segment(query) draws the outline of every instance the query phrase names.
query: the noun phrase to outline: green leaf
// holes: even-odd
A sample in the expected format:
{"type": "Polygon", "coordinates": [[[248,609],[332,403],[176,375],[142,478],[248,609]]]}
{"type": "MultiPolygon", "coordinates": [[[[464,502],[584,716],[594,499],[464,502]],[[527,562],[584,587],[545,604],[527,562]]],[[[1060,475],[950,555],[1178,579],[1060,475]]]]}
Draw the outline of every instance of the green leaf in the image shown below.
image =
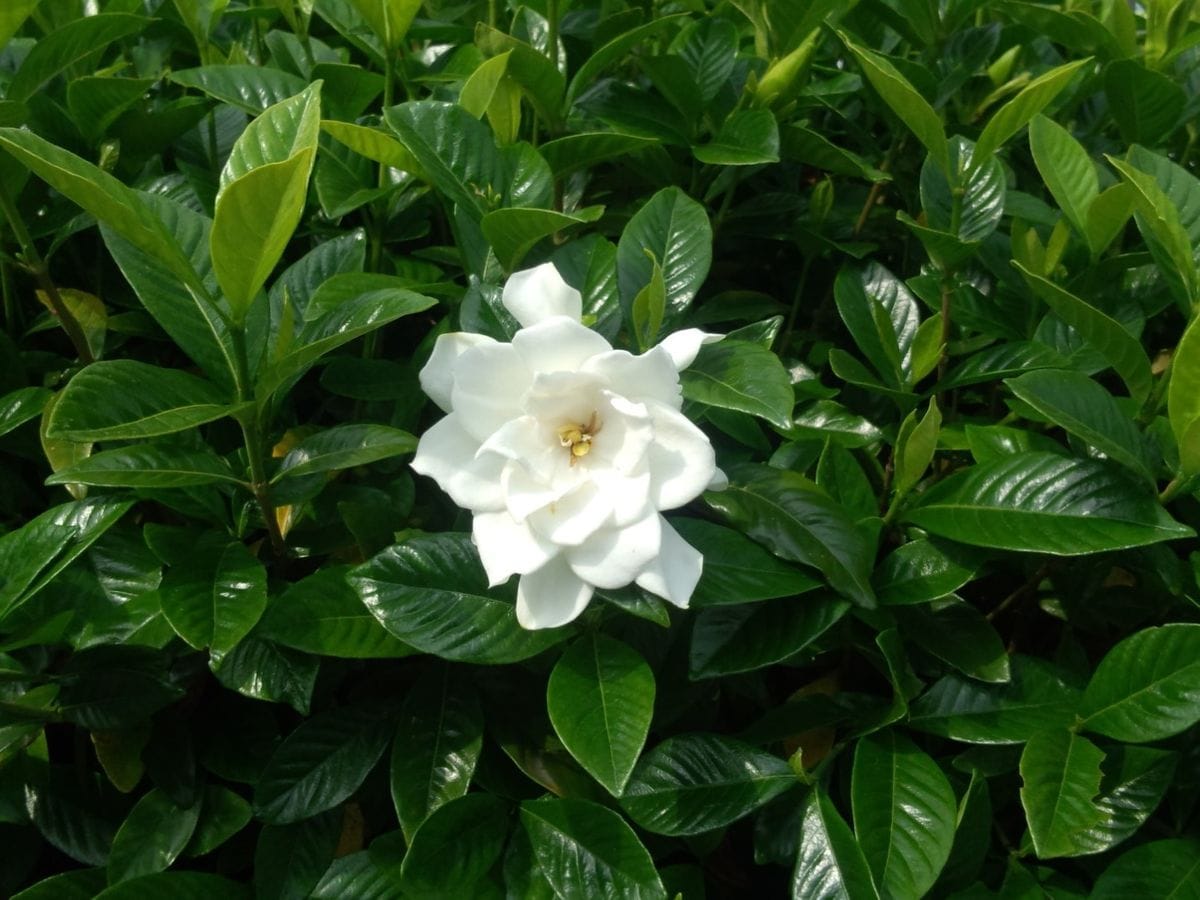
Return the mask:
{"type": "Polygon", "coordinates": [[[869,574],[873,564],[874,546],[845,511],[814,484],[796,473],[760,466],[743,465],[729,469],[731,485],[721,492],[708,492],[705,501],[739,528],[780,557],[814,567],[822,573],[834,589],[858,605],[872,607],[876,601],[869,583],[869,574]]]}
{"type": "Polygon", "coordinates": [[[680,376],[685,398],[723,409],[729,409],[756,415],[781,428],[788,428],[792,422],[792,411],[795,401],[789,374],[776,354],[759,343],[728,338],[701,348],[695,360],[680,376]]]}
{"type": "Polygon", "coordinates": [[[952,788],[936,762],[896,730],[885,730],[859,740],[854,756],[851,790],[855,834],[882,896],[921,897],[933,884],[948,859],[953,843],[957,806],[952,788]]]}
{"type": "Polygon", "coordinates": [[[639,826],[655,833],[674,836],[696,834],[729,824],[745,816],[796,784],[796,779],[786,762],[733,739],[711,734],[692,734],[669,738],[641,758],[622,797],[622,807],[639,826]]]}
{"type": "Polygon", "coordinates": [[[303,213],[310,174],[314,163],[320,128],[319,82],[293,97],[272,106],[255,119],[239,137],[221,173],[221,186],[217,195],[212,234],[213,271],[231,307],[235,324],[244,321],[254,298],[275,267],[303,213]]]}
{"type": "Polygon", "coordinates": [[[29,100],[51,78],[102,50],[109,44],[140,32],[152,21],[148,18],[120,13],[102,13],[76,19],[49,33],[35,43],[8,85],[6,99],[19,102],[29,100]]]}
{"type": "Polygon", "coordinates": [[[40,0],[12,0],[0,9],[0,46],[5,46],[21,27],[24,22],[39,4],[40,0]]]}
{"type": "Polygon", "coordinates": [[[648,283],[638,291],[631,306],[629,320],[638,348],[644,351],[650,348],[656,341],[657,336],[661,330],[666,310],[666,288],[662,268],[651,252],[647,249],[646,254],[651,259],[652,267],[648,283]]]}
{"type": "Polygon", "coordinates": [[[423,177],[420,167],[416,160],[404,145],[384,131],[356,124],[326,119],[321,122],[321,130],[358,154],[378,163],[423,177]]]}
{"type": "Polygon", "coordinates": [[[669,15],[657,15],[648,22],[623,32],[600,47],[583,61],[569,83],[565,98],[565,106],[569,108],[574,105],[575,100],[584,89],[592,83],[598,74],[608,66],[627,57],[632,48],[644,40],[683,22],[687,16],[678,13],[669,15]]]}
{"type": "Polygon", "coordinates": [[[93,76],[84,76],[73,80],[67,85],[67,102],[72,118],[90,140],[99,141],[111,125],[128,109],[138,103],[155,83],[153,79],[140,78],[93,76]]]}
{"type": "Polygon", "coordinates": [[[902,423],[896,445],[894,491],[897,498],[907,494],[924,475],[933,459],[936,450],[942,418],[935,399],[931,398],[926,413],[918,423],[915,410],[902,423]]]}
{"type": "Polygon", "coordinates": [[[827,795],[817,785],[812,789],[804,806],[798,851],[791,887],[791,897],[795,900],[871,900],[879,897],[862,850],[851,831],[827,795]]]}
{"type": "Polygon", "coordinates": [[[407,432],[381,425],[352,424],[332,427],[306,438],[288,452],[272,482],[285,478],[293,478],[320,472],[351,468],[416,451],[417,439],[407,432]]]}
{"type": "Polygon", "coordinates": [[[1081,711],[1086,729],[1120,740],[1136,743],[1157,740],[1179,733],[1200,720],[1200,624],[1173,623],[1162,626],[1144,629],[1122,640],[1107,653],[1095,670],[1085,692],[1081,711]]]}
{"type": "Polygon", "coordinates": [[[1106,389],[1082,373],[1070,371],[1043,370],[1028,373],[1005,381],[1015,395],[1052,421],[1150,482],[1154,483],[1157,466],[1153,448],[1129,416],[1106,389]]]}
{"type": "Polygon", "coordinates": [[[910,605],[924,603],[941,598],[953,593],[973,579],[980,563],[977,551],[971,551],[951,543],[932,539],[917,539],[903,545],[884,558],[875,571],[874,584],[881,605],[910,605]]]}
{"type": "Polygon", "coordinates": [[[565,629],[526,631],[517,622],[512,598],[514,588],[492,589],[468,535],[446,533],[416,537],[384,551],[353,572],[351,580],[369,610],[394,636],[418,649],[450,660],[487,664],[514,662],[533,656],[564,639],[565,629]]]}
{"type": "Polygon", "coordinates": [[[1109,748],[1102,766],[1104,773],[1100,795],[1093,800],[1101,813],[1100,821],[1084,833],[1072,836],[1078,852],[1093,853],[1103,852],[1132,836],[1151,816],[1162,800],[1172,783],[1178,757],[1175,753],[1144,747],[1119,745],[1109,748]]]}
{"type": "Polygon", "coordinates": [[[972,744],[1014,744],[1024,742],[1036,733],[1070,724],[1074,719],[1082,692],[1050,663],[1031,657],[1016,655],[1010,659],[1011,675],[1009,684],[986,684],[955,674],[940,679],[912,704],[909,721],[913,728],[972,744]]]}
{"type": "Polygon", "coordinates": [[[882,379],[890,386],[901,390],[912,383],[912,349],[919,324],[918,301],[900,279],[876,262],[861,269],[842,268],[837,275],[834,285],[834,296],[839,314],[860,349],[882,379]]]}
{"type": "Polygon", "coordinates": [[[197,90],[252,115],[256,115],[304,90],[307,84],[303,78],[276,68],[247,64],[209,65],[169,72],[169,79],[179,85],[197,90]]]}
{"type": "Polygon", "coordinates": [[[683,538],[704,555],[704,565],[700,580],[691,599],[691,607],[698,608],[736,604],[794,596],[816,589],[821,584],[797,568],[772,555],[760,545],[738,532],[701,519],[677,518],[671,522],[683,538]]]}
{"type": "Polygon", "coordinates": [[[133,360],[114,360],[93,363],[72,378],[60,396],[49,419],[46,433],[53,438],[81,441],[132,440],[178,432],[229,415],[230,408],[221,392],[211,383],[179,370],[166,369],[133,360]]]}
{"type": "Polygon", "coordinates": [[[1120,59],[1107,64],[1104,74],[1104,89],[1109,101],[1108,107],[1125,143],[1162,145],[1179,124],[1187,102],[1187,97],[1183,89],[1170,77],[1147,67],[1139,61],[1131,59],[1120,59]]]}
{"type": "Polygon", "coordinates": [[[0,436],[10,432],[27,422],[39,417],[52,395],[51,391],[45,387],[31,386],[16,389],[0,397],[0,436]]]}
{"type": "Polygon", "coordinates": [[[107,866],[109,884],[114,884],[167,869],[181,853],[191,838],[200,814],[200,804],[185,809],[175,804],[164,791],[155,788],[143,796],[128,814],[114,839],[107,866]]]}
{"type": "Polygon", "coordinates": [[[593,633],[574,642],[560,658],[550,675],[546,698],[547,710],[555,731],[573,757],[614,796],[621,795],[644,745],[654,710],[655,682],[651,669],[637,652],[619,641],[593,633]]]}
{"type": "Polygon", "coordinates": [[[394,52],[404,45],[408,30],[421,6],[420,0],[350,0],[356,10],[369,24],[371,29],[383,42],[385,49],[394,52]]]}
{"type": "Polygon", "coordinates": [[[668,320],[680,314],[690,306],[707,275],[712,261],[712,229],[705,209],[679,189],[672,187],[660,190],[630,219],[622,232],[617,251],[617,271],[621,302],[628,320],[638,292],[651,281],[655,261],[661,267],[665,288],[666,315],[668,320]]]}
{"type": "Polygon", "coordinates": [[[978,150],[968,139],[957,136],[949,141],[949,154],[954,174],[949,178],[927,158],[921,172],[920,192],[927,223],[934,231],[948,235],[965,248],[972,248],[990,236],[996,229],[1003,215],[1007,196],[1006,179],[1003,168],[996,157],[984,158],[976,165],[978,150]]]}
{"type": "Polygon", "coordinates": [[[1088,211],[1085,234],[1093,257],[1098,257],[1123,231],[1126,223],[1134,211],[1136,203],[1136,191],[1128,183],[1120,182],[1105,189],[1092,204],[1088,211]]]}
{"type": "Polygon", "coordinates": [[[243,639],[212,668],[219,681],[225,686],[245,696],[264,701],[286,703],[302,715],[307,715],[318,669],[318,659],[255,636],[250,636],[243,639]]]}
{"type": "Polygon", "coordinates": [[[155,215],[152,204],[143,199],[143,195],[125,185],[103,170],[27,131],[0,127],[0,146],[49,185],[85,210],[137,248],[147,254],[186,285],[204,296],[206,292],[196,272],[165,224],[155,215]]]}
{"type": "Polygon", "coordinates": [[[279,644],[317,655],[351,659],[379,659],[403,657],[412,654],[412,649],[388,633],[370,613],[346,578],[349,567],[326,565],[311,575],[290,585],[286,591],[269,605],[255,633],[279,644]]]}
{"type": "Polygon", "coordinates": [[[1178,446],[1181,472],[1188,476],[1200,473],[1200,317],[1195,317],[1187,327],[1175,351],[1172,362],[1167,402],[1169,420],[1178,446]]]}
{"type": "Polygon", "coordinates": [[[1030,738],[1021,756],[1020,771],[1023,783],[1020,793],[1035,851],[1040,859],[1076,855],[1083,850],[1079,837],[1101,821],[1102,813],[1093,801],[1099,792],[1102,775],[1101,769],[1104,753],[1088,740],[1066,729],[1039,732],[1030,738]]]}
{"type": "Polygon", "coordinates": [[[1157,502],[1153,494],[1110,465],[1095,460],[1063,457],[1043,452],[1023,452],[992,463],[970,467],[923,494],[918,505],[906,513],[906,519],[938,535],[972,545],[1067,556],[1129,548],[1190,536],[1194,532],[1170,517],[1157,502]]]}
{"type": "Polygon", "coordinates": [[[1127,851],[1110,864],[1096,881],[1090,897],[1094,900],[1117,900],[1137,896],[1173,898],[1172,900],[1194,900],[1200,896],[1200,846],[1192,839],[1169,839],[1149,842],[1127,851]]]}
{"type": "Polygon", "coordinates": [[[520,816],[537,868],[558,897],[586,896],[601,898],[640,900],[658,900],[667,896],[650,855],[632,830],[617,813],[589,801],[549,798],[521,802],[520,816]]]}
{"type": "Polygon", "coordinates": [[[232,789],[210,784],[205,786],[203,797],[199,809],[199,817],[191,837],[183,851],[184,856],[196,857],[205,855],[218,848],[248,825],[253,817],[250,804],[232,789]]]}
{"type": "Polygon", "coordinates": [[[412,836],[401,870],[401,882],[406,892],[415,896],[468,896],[501,855],[509,832],[511,812],[508,801],[492,794],[476,793],[450,800],[431,813],[412,836]]]}
{"type": "Polygon", "coordinates": [[[779,161],[780,145],[779,131],[774,115],[767,109],[737,110],[723,122],[711,142],[693,147],[693,155],[702,163],[725,166],[743,166],[767,164],[779,161]]]}
{"type": "MultiPolygon", "coordinates": [[[[48,877],[13,895],[11,900],[93,900],[107,885],[106,874],[104,868],[91,868],[89,869],[77,869],[48,877]]],[[[0,10],[0,18],[5,13],[0,10]]],[[[0,32],[0,40],[4,34],[0,32]]]]}
{"type": "Polygon", "coordinates": [[[561,71],[542,49],[536,49],[528,43],[479,21],[475,27],[475,43],[485,55],[509,54],[505,72],[510,81],[519,86],[540,119],[554,132],[562,130],[562,101],[566,87],[566,81],[561,71]]]}
{"type": "Polygon", "coordinates": [[[484,720],[474,689],[449,666],[441,665],[435,667],[418,680],[405,699],[390,758],[390,780],[392,799],[405,836],[408,841],[431,813],[445,804],[466,794],[482,750],[484,720]]]}
{"type": "Polygon", "coordinates": [[[1088,237],[1093,254],[1103,249],[1092,244],[1088,225],[1089,211],[1099,194],[1099,184],[1095,166],[1087,152],[1066,128],[1043,116],[1037,114],[1029,124],[1029,144],[1038,171],[1054,199],[1066,217],[1081,235],[1088,237]]]}
{"type": "Polygon", "coordinates": [[[341,707],[317,715],[304,721],[276,749],[256,785],[253,803],[256,816],[269,824],[295,823],[336,806],[356,791],[382,754],[392,733],[395,719],[372,707],[341,707]]]}
{"type": "Polygon", "coordinates": [[[589,169],[601,162],[606,162],[631,153],[635,153],[657,145],[658,141],[652,138],[613,132],[583,132],[564,136],[540,145],[538,149],[550,166],[556,178],[560,178],[578,169],[589,169]]]}
{"type": "Polygon", "coordinates": [[[1067,86],[1082,67],[1091,63],[1091,57],[1072,61],[1051,69],[1031,81],[1014,97],[992,115],[976,142],[975,151],[971,166],[975,168],[992,159],[998,149],[1053,101],[1067,86]]]}
{"type": "Polygon", "coordinates": [[[869,81],[898,119],[908,127],[926,148],[930,156],[943,172],[949,173],[951,169],[945,132],[941,119],[933,108],[908,80],[885,57],[852,42],[846,34],[838,31],[839,37],[856,58],[869,81]]]}
{"type": "Polygon", "coordinates": [[[46,479],[46,484],[80,484],[115,487],[174,488],[219,483],[242,484],[225,461],[208,450],[188,450],[166,445],[142,444],[100,452],[60,469],[46,479]]]}
{"type": "Polygon", "coordinates": [[[851,609],[848,602],[828,593],[799,598],[789,597],[750,604],[732,606],[728,605],[702,610],[696,618],[692,631],[689,656],[689,675],[694,680],[756,670],[785,660],[804,649],[840,620],[851,609]]]}
{"type": "Polygon", "coordinates": [[[287,900],[287,898],[306,897],[318,883],[334,858],[343,829],[344,815],[343,810],[334,808],[311,818],[285,825],[266,825],[260,832],[254,855],[253,881],[256,900],[287,900]]]}
{"type": "Polygon", "coordinates": [[[953,666],[968,676],[985,682],[1002,683],[1010,681],[1010,663],[1001,637],[983,615],[973,606],[965,602],[954,600],[927,609],[923,607],[904,607],[896,611],[904,634],[910,641],[953,666]]]}
{"type": "Polygon", "coordinates": [[[166,900],[210,900],[214,897],[220,897],[224,900],[249,900],[251,892],[247,885],[214,874],[186,871],[175,871],[145,875],[113,886],[95,895],[95,900],[166,900]]]}
{"type": "Polygon", "coordinates": [[[214,660],[218,660],[236,646],[253,628],[266,606],[266,570],[242,544],[234,542],[221,547],[203,547],[186,560],[170,568],[159,591],[163,613],[176,633],[196,649],[210,648],[214,660]]]}
{"type": "Polygon", "coordinates": [[[541,240],[576,226],[587,224],[597,221],[605,211],[603,206],[592,206],[567,214],[551,210],[512,208],[498,209],[484,215],[480,222],[484,236],[491,245],[505,271],[511,272],[519,265],[529,251],[541,240]]]}

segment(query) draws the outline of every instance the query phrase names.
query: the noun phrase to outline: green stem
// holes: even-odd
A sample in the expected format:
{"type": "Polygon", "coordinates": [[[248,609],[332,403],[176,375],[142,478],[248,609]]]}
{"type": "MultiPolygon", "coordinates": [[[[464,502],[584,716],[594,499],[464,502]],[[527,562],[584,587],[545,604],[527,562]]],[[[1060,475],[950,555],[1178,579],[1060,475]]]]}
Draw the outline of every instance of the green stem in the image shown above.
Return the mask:
{"type": "Polygon", "coordinates": [[[6,332],[11,336],[15,336],[19,331],[18,312],[12,283],[11,266],[7,259],[0,259],[0,290],[3,296],[3,307],[6,332]]]}
{"type": "Polygon", "coordinates": [[[1177,496],[1190,479],[1182,474],[1177,474],[1158,495],[1159,502],[1164,505],[1169,502],[1177,496]]]}
{"type": "MultiPolygon", "coordinates": [[[[5,186],[0,180],[0,208],[21,248],[23,266],[33,275],[73,346],[80,361],[86,364],[93,362],[94,357],[81,326],[66,304],[49,274],[48,267],[38,251],[16,207],[5,186]]],[[[9,299],[6,285],[5,304],[6,319],[10,322],[9,299]]]]}
{"type": "Polygon", "coordinates": [[[559,0],[547,0],[547,18],[548,22],[547,49],[550,60],[556,69],[558,68],[559,28],[559,0]]]}
{"type": "Polygon", "coordinates": [[[941,288],[941,351],[938,366],[938,381],[944,380],[948,363],[948,345],[950,340],[952,325],[952,304],[953,288],[952,273],[946,272],[943,276],[941,288]]]}
{"type": "MultiPolygon", "coordinates": [[[[250,472],[250,489],[260,509],[273,553],[278,558],[282,558],[286,552],[284,540],[277,521],[265,469],[266,449],[260,418],[261,410],[256,403],[252,408],[245,411],[237,417],[242,430],[250,472]]],[[[244,402],[253,399],[249,394],[249,369],[244,330],[241,325],[234,325],[230,330],[237,367],[238,399],[244,402]]]]}
{"type": "Polygon", "coordinates": [[[782,339],[779,344],[779,348],[786,348],[794,327],[802,295],[806,285],[813,256],[805,253],[801,271],[783,332],[782,339]]]}

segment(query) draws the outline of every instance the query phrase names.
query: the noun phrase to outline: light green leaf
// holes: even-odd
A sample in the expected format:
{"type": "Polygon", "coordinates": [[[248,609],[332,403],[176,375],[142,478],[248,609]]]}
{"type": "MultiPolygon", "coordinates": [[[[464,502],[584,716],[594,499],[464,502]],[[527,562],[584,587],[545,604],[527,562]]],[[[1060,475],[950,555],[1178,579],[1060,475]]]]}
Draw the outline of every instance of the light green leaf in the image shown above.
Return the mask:
{"type": "Polygon", "coordinates": [[[1030,738],[1021,756],[1020,771],[1023,783],[1020,794],[1036,853],[1040,859],[1076,855],[1086,849],[1080,840],[1083,834],[1100,822],[1103,814],[1093,801],[1099,792],[1102,775],[1101,766],[1105,754],[1088,740],[1066,729],[1038,733],[1030,738]]]}
{"type": "Polygon", "coordinates": [[[370,127],[344,122],[326,119],[321,122],[321,129],[336,140],[367,159],[407,172],[423,178],[420,166],[405,146],[386,132],[370,127]]]}
{"type": "Polygon", "coordinates": [[[172,71],[168,76],[173,82],[202,92],[215,99],[238,108],[252,115],[259,115],[267,109],[303,91],[306,86],[306,81],[298,76],[273,67],[243,64],[209,65],[196,68],[172,71]]]}
{"type": "Polygon", "coordinates": [[[976,143],[975,152],[971,164],[974,169],[990,160],[999,148],[1052,102],[1067,86],[1082,67],[1093,61],[1088,57],[1061,65],[1044,73],[1031,81],[1014,97],[992,115],[976,143]]]}
{"type": "Polygon", "coordinates": [[[484,236],[491,245],[504,270],[510,272],[516,269],[529,251],[542,239],[577,226],[596,222],[603,214],[604,206],[592,206],[567,214],[550,210],[523,208],[507,208],[494,210],[484,215],[480,222],[484,236]]]}
{"type": "Polygon", "coordinates": [[[394,52],[404,45],[404,40],[411,24],[421,6],[421,0],[350,0],[356,10],[369,24],[376,36],[380,38],[388,51],[394,52]]]}
{"type": "Polygon", "coordinates": [[[1186,475],[1200,474],[1200,317],[1195,317],[1188,326],[1176,349],[1172,362],[1168,395],[1168,416],[1179,452],[1181,472],[1186,475]]]}
{"type": "MultiPolygon", "coordinates": [[[[1099,184],[1095,165],[1087,152],[1068,130],[1045,116],[1036,115],[1029,124],[1029,143],[1034,161],[1046,186],[1066,217],[1081,235],[1089,237],[1088,213],[1099,194],[1099,184]]],[[[1089,239],[1094,254],[1104,248],[1096,248],[1089,239]]]]}
{"type": "Polygon", "coordinates": [[[896,444],[894,491],[898,498],[908,493],[924,475],[933,459],[937,444],[942,418],[935,399],[931,399],[925,415],[917,422],[915,409],[902,423],[896,444]]]}

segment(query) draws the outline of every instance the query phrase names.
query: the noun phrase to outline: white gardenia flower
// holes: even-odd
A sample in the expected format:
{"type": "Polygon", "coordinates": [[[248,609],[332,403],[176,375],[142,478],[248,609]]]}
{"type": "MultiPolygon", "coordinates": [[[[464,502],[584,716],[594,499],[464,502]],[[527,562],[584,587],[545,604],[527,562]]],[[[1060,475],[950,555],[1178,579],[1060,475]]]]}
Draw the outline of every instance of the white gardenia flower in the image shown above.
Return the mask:
{"type": "Polygon", "coordinates": [[[639,357],[612,347],[605,338],[581,324],[582,296],[563,280],[551,263],[513,274],[504,288],[503,303],[522,326],[509,344],[471,333],[442,334],[420,376],[421,387],[447,414],[421,437],[412,467],[437,481],[456,503],[474,513],[473,537],[492,586],[519,574],[516,614],[521,626],[532,629],[560,626],[576,619],[597,589],[613,589],[633,583],[685,608],[702,572],[702,555],[683,540],[660,513],[691,501],[707,488],[725,485],[707,436],[681,413],[680,371],[692,362],[702,344],[720,338],[694,329],[677,332],[639,357]]]}

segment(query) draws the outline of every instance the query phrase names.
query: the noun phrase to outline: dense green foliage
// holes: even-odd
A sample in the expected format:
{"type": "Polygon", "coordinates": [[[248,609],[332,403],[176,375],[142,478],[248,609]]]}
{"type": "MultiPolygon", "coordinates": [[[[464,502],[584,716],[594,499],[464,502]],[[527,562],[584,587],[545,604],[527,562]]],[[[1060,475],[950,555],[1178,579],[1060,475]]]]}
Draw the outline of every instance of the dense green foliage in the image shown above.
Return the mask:
{"type": "Polygon", "coordinates": [[[1200,897],[1200,560],[1194,538],[1200,515],[1200,182],[1193,173],[1200,108],[1200,29],[1192,0],[528,0],[5,0],[0,5],[0,522],[0,894],[25,898],[743,897],[848,898],[1200,897]],[[515,325],[498,298],[509,273],[548,260],[583,294],[587,324],[634,353],[683,326],[725,334],[682,375],[686,414],[708,433],[731,483],[669,516],[707,565],[686,612],[636,588],[605,592],[566,628],[526,632],[514,618],[514,583],[490,589],[461,510],[407,462],[437,413],[416,382],[437,334],[463,329],[508,339],[515,325]]]}

